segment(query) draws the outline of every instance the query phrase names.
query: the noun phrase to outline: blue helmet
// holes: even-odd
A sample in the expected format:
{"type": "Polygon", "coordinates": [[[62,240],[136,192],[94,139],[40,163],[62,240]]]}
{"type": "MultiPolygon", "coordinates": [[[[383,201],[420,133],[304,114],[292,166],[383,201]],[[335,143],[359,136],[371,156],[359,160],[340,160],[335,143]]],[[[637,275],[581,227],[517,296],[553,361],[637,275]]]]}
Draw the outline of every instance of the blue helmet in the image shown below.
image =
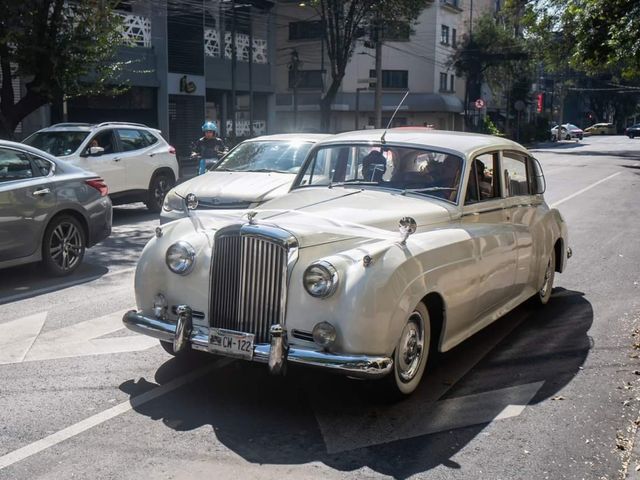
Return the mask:
{"type": "Polygon", "coordinates": [[[216,133],[218,132],[218,128],[216,123],[212,121],[206,121],[202,126],[202,131],[204,132],[208,131],[212,131],[216,133]]]}

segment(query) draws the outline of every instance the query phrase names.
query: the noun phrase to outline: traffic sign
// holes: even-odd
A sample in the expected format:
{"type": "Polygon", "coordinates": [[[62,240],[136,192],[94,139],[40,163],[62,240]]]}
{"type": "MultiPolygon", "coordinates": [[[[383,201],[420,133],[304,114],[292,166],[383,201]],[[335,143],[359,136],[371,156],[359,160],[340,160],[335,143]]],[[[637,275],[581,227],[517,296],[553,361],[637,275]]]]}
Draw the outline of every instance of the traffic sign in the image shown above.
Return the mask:
{"type": "Polygon", "coordinates": [[[485,101],[482,99],[480,98],[475,101],[475,105],[476,109],[480,109],[484,108],[485,104],[485,101]]]}

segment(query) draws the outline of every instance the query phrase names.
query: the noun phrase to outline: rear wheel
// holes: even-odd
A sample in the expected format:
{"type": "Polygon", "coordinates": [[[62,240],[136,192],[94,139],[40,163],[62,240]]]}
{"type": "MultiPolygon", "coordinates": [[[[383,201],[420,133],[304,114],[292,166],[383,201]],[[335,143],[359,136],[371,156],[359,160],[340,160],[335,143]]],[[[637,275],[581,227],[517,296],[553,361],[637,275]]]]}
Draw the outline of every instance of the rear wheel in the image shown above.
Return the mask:
{"type": "Polygon", "coordinates": [[[79,221],[75,218],[69,215],[62,215],[53,219],[47,227],[45,231],[42,250],[43,256],[43,263],[46,269],[51,275],[58,276],[65,276],[71,274],[78,268],[82,261],[85,252],[86,244],[85,233],[79,221]]]}
{"type": "Polygon", "coordinates": [[[384,380],[386,393],[394,400],[399,400],[411,394],[418,386],[422,378],[428,360],[431,338],[431,329],[429,313],[424,303],[419,303],[409,317],[402,331],[393,355],[393,371],[384,380]]]}
{"type": "Polygon", "coordinates": [[[154,176],[151,182],[145,203],[148,209],[152,212],[157,213],[161,210],[165,197],[169,190],[173,187],[174,183],[173,177],[166,173],[159,173],[154,176]]]}

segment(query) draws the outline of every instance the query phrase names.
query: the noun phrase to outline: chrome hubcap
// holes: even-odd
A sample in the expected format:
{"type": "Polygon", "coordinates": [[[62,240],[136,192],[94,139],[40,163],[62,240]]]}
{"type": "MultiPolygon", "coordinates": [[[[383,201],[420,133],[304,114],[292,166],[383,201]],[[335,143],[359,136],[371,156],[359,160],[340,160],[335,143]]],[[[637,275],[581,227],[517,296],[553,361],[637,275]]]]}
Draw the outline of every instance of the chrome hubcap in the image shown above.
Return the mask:
{"type": "Polygon", "coordinates": [[[552,274],[552,269],[551,258],[548,263],[547,267],[545,271],[544,279],[542,288],[540,290],[540,294],[542,297],[546,297],[550,287],[550,281],[552,274]]]}
{"type": "Polygon", "coordinates": [[[409,382],[414,378],[420,366],[424,343],[424,339],[420,328],[421,322],[420,314],[414,313],[412,317],[403,330],[401,339],[399,344],[398,359],[398,375],[403,382],[409,382]]]}
{"type": "Polygon", "coordinates": [[[162,203],[167,192],[167,183],[166,179],[159,179],[156,183],[156,187],[154,191],[155,197],[158,204],[162,203]]]}
{"type": "Polygon", "coordinates": [[[81,258],[83,251],[82,235],[75,225],[67,222],[62,222],[53,231],[50,241],[49,249],[50,257],[62,270],[66,271],[74,268],[81,258]]]}

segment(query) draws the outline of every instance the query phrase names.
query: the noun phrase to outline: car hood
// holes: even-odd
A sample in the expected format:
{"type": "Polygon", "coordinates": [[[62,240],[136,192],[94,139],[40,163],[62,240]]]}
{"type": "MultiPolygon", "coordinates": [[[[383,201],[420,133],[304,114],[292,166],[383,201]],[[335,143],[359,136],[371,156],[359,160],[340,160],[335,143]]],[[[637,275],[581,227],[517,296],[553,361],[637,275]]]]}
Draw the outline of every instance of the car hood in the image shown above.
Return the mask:
{"type": "MultiPolygon", "coordinates": [[[[418,228],[418,232],[434,225],[450,221],[456,207],[434,199],[379,190],[336,187],[332,189],[312,187],[293,191],[289,194],[270,201],[255,210],[254,222],[258,224],[275,225],[294,234],[301,248],[332,242],[357,238],[367,240],[399,240],[398,223],[401,218],[407,216],[415,218],[418,228]]],[[[247,223],[247,210],[242,213],[229,211],[224,212],[198,211],[197,218],[201,227],[207,229],[217,229],[226,224],[241,222],[247,223]]]]}
{"type": "Polygon", "coordinates": [[[193,178],[175,187],[173,191],[183,198],[191,192],[198,197],[200,203],[204,205],[209,203],[219,205],[240,203],[249,205],[262,202],[287,193],[296,174],[269,172],[230,172],[212,171],[193,178]]]}

